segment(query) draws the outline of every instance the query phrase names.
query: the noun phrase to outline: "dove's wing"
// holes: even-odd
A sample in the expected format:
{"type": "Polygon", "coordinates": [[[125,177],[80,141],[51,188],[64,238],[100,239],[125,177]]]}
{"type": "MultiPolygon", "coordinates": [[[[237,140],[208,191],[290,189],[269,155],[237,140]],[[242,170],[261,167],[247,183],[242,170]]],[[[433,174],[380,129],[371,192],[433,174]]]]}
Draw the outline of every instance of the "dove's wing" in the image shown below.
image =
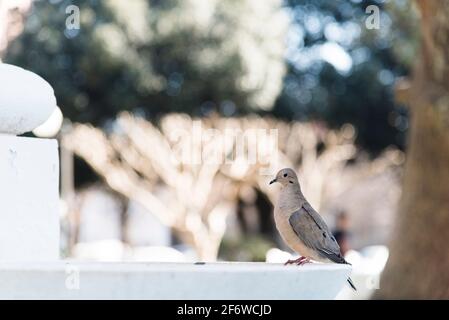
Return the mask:
{"type": "Polygon", "coordinates": [[[301,208],[293,213],[289,218],[289,222],[294,231],[306,246],[314,250],[321,256],[337,263],[347,263],[341,255],[340,248],[337,242],[326,224],[320,216],[311,206],[308,202],[305,202],[301,208]]]}

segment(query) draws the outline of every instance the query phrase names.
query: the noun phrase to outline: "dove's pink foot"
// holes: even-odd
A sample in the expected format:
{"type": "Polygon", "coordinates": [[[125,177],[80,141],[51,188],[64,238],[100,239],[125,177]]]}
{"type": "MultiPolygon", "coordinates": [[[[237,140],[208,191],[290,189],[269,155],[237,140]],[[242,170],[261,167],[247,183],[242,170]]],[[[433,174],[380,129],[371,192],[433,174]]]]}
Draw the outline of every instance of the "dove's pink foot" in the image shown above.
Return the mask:
{"type": "Polygon", "coordinates": [[[299,262],[297,264],[302,266],[303,265],[308,263],[312,263],[310,259],[311,258],[305,258],[303,259],[299,262]]]}
{"type": "Polygon", "coordinates": [[[284,265],[293,264],[295,264],[300,265],[304,260],[309,259],[303,256],[301,256],[297,259],[293,260],[288,260],[288,261],[284,263],[284,265]]]}

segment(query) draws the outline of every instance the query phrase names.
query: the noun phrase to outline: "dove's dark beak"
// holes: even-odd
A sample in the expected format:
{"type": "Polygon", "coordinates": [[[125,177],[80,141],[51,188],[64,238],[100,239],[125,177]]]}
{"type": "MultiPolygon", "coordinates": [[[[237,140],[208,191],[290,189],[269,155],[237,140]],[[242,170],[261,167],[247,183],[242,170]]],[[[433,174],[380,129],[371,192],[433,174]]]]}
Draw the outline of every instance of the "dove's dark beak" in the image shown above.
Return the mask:
{"type": "Polygon", "coordinates": [[[270,181],[269,184],[270,185],[278,181],[275,179],[274,179],[270,181]]]}

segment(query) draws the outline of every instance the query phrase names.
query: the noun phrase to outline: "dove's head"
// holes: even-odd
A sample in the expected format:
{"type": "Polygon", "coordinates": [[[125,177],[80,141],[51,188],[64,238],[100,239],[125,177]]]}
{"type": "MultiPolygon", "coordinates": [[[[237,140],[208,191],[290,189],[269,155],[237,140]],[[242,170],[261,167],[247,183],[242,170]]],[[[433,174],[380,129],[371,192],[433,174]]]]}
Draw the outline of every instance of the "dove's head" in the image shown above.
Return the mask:
{"type": "Polygon", "coordinates": [[[299,185],[297,176],[294,170],[289,168],[284,168],[278,172],[276,176],[269,184],[272,184],[276,182],[280,183],[282,186],[293,185],[299,185]]]}

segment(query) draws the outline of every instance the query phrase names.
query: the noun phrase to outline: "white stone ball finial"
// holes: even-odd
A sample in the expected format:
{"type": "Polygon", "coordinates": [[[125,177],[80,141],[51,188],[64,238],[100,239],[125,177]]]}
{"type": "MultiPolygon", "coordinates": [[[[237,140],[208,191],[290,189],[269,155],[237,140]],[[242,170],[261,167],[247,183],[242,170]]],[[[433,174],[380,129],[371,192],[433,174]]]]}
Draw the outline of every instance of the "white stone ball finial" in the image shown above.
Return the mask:
{"type": "Polygon", "coordinates": [[[56,107],[56,100],[53,89],[48,82],[36,74],[16,66],[0,63],[0,134],[9,134],[16,135],[31,131],[46,121],[50,116],[56,107]]]}

